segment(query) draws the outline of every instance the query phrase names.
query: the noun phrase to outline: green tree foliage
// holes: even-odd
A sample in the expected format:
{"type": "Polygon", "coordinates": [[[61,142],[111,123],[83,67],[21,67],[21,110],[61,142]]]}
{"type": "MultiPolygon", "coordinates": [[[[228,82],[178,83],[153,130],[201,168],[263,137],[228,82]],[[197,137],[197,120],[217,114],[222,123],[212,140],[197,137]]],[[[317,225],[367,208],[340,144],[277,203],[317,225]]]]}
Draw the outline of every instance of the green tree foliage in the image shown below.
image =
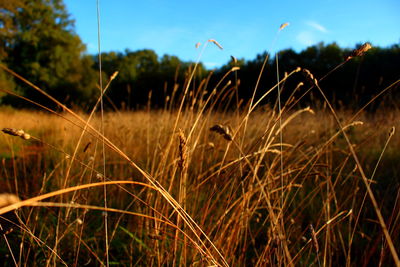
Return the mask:
{"type": "MultiPolygon", "coordinates": [[[[151,103],[153,106],[160,107],[164,106],[166,97],[171,97],[174,90],[181,90],[187,80],[191,69],[192,63],[188,62],[183,62],[175,56],[165,55],[160,58],[153,50],[146,49],[142,50],[134,51],[127,50],[123,53],[111,52],[101,54],[104,77],[107,80],[115,71],[119,71],[119,75],[112,83],[106,94],[107,100],[117,107],[138,108],[147,105],[151,91],[151,103]]],[[[202,64],[199,64],[196,74],[198,79],[202,79],[207,73],[202,64]]],[[[98,68],[98,56],[92,58],[96,61],[95,68],[98,68]]]]}
{"type": "Polygon", "coordinates": [[[16,24],[14,20],[14,14],[18,12],[18,9],[24,7],[24,2],[21,0],[17,0],[13,1],[9,0],[0,0],[0,34],[1,38],[0,39],[0,59],[4,59],[6,55],[6,45],[11,43],[17,29],[16,24]]]}
{"type": "MultiPolygon", "coordinates": [[[[345,62],[346,56],[353,50],[340,48],[336,43],[326,44],[320,43],[299,52],[289,49],[278,52],[280,78],[284,78],[285,72],[290,72],[299,67],[309,69],[318,80],[329,73],[320,83],[321,87],[334,105],[341,106],[361,107],[373,97],[378,94],[389,85],[399,79],[398,62],[400,62],[400,45],[395,45],[385,48],[372,48],[362,57],[357,57],[345,62]],[[332,72],[338,65],[342,65],[332,72]]],[[[258,55],[253,59],[241,63],[240,70],[237,75],[240,80],[239,94],[242,99],[247,100],[252,96],[263,62],[269,53],[265,52],[258,55]]],[[[295,74],[282,85],[282,97],[284,102],[301,81],[307,84],[294,94],[294,98],[302,98],[300,103],[304,105],[317,104],[320,98],[318,91],[312,90],[303,96],[306,90],[310,88],[301,72],[295,74]]],[[[263,94],[277,83],[276,70],[276,57],[270,57],[261,77],[256,98],[263,94]]],[[[370,109],[374,109],[380,105],[387,107],[398,107],[400,93],[394,88],[383,97],[376,100],[370,109]]],[[[230,62],[217,71],[213,78],[213,84],[216,84],[231,66],[233,62],[230,62]]],[[[276,94],[272,93],[264,102],[274,104],[276,100],[276,94]]]]}
{"type": "MultiPolygon", "coordinates": [[[[0,0],[2,14],[0,25],[2,62],[16,72],[62,101],[67,102],[87,102],[95,90],[95,73],[92,67],[93,62],[91,57],[84,55],[85,47],[78,36],[74,31],[74,23],[69,17],[62,0],[0,0]]],[[[31,89],[15,81],[16,89],[35,101],[40,99],[31,89]]]]}
{"type": "MultiPolygon", "coordinates": [[[[11,43],[16,31],[16,26],[15,22],[13,18],[13,14],[17,12],[18,8],[22,8],[24,6],[24,2],[20,0],[11,1],[9,0],[0,0],[0,64],[5,64],[4,61],[7,55],[6,46],[11,43]]],[[[11,77],[7,76],[1,69],[0,72],[0,88],[6,88],[8,89],[16,87],[11,77]]],[[[0,99],[4,95],[1,91],[0,93],[0,99]]]]}
{"type": "MultiPolygon", "coordinates": [[[[286,49],[278,53],[280,78],[298,67],[309,69],[318,80],[340,65],[341,66],[331,73],[319,83],[334,105],[360,107],[391,83],[397,80],[400,74],[396,67],[396,62],[400,62],[400,50],[398,45],[386,48],[374,48],[370,50],[362,57],[357,57],[345,62],[346,56],[353,50],[340,48],[336,43],[326,44],[321,43],[297,52],[292,49],[286,49]]],[[[152,92],[151,104],[157,107],[164,107],[167,99],[178,104],[180,93],[186,86],[191,72],[194,65],[189,62],[183,62],[175,56],[165,55],[159,58],[154,51],[146,49],[135,51],[127,50],[123,53],[111,52],[102,54],[104,76],[106,81],[116,70],[120,73],[118,77],[112,84],[107,94],[111,102],[118,107],[127,106],[131,108],[143,107],[147,105],[149,92],[152,92]]],[[[268,55],[268,61],[260,80],[255,97],[258,98],[277,83],[276,70],[276,58],[265,52],[260,54],[253,60],[236,59],[232,58],[228,63],[213,72],[210,80],[206,82],[202,90],[210,92],[232,67],[239,67],[240,71],[231,73],[224,79],[238,82],[238,97],[246,102],[252,97],[264,60],[268,55]]],[[[286,101],[300,82],[306,83],[293,96],[297,99],[301,98],[300,105],[319,105],[321,97],[318,91],[312,90],[303,95],[311,85],[307,83],[303,74],[299,72],[294,75],[282,85],[282,101],[286,101]]],[[[199,81],[207,77],[211,73],[200,64],[189,89],[195,91],[200,85],[199,81]]],[[[375,101],[375,107],[381,103],[389,104],[395,106],[400,96],[395,89],[384,98],[375,101]]],[[[265,99],[264,103],[274,104],[276,100],[276,89],[265,99]]]]}

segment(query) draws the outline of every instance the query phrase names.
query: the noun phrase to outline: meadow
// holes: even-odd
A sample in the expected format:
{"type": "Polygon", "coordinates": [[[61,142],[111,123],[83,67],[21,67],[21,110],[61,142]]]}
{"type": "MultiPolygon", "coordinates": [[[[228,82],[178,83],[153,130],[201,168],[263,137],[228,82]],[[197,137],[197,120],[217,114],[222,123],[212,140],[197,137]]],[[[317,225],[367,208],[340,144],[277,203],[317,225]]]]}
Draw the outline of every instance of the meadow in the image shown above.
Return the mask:
{"type": "MultiPolygon", "coordinates": [[[[399,111],[382,106],[373,112],[363,108],[356,110],[345,107],[335,108],[330,104],[318,82],[308,70],[297,68],[293,72],[304,72],[306,84],[322,96],[312,107],[300,106],[292,96],[281,103],[280,98],[264,103],[271,93],[280,90],[290,73],[270,89],[262,89],[262,96],[243,103],[238,99],[236,81],[221,81],[221,87],[206,92],[203,86],[193,87],[189,78],[183,91],[167,98],[163,109],[149,107],[136,111],[118,110],[104,112],[100,98],[91,113],[74,111],[54,99],[57,109],[42,107],[42,111],[22,110],[3,108],[0,112],[0,158],[0,184],[3,192],[0,196],[1,232],[0,255],[3,266],[334,266],[400,265],[397,252],[400,245],[398,161],[399,157],[400,139],[396,131],[399,127],[399,111]]],[[[239,71],[234,66],[228,73],[239,71]]],[[[38,87],[31,87],[44,94],[38,87]]]]}

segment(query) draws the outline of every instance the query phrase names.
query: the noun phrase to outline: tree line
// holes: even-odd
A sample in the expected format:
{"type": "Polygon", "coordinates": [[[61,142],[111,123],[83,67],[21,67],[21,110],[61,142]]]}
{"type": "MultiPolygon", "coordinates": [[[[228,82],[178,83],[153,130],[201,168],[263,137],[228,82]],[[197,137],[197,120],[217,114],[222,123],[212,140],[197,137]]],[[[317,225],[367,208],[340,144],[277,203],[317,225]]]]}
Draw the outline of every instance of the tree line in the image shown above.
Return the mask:
{"type": "MultiPolygon", "coordinates": [[[[277,84],[277,62],[281,80],[286,74],[299,67],[307,69],[313,74],[332,103],[339,107],[362,107],[383,90],[391,86],[387,93],[374,101],[370,108],[375,109],[381,105],[393,108],[399,108],[400,93],[398,93],[400,73],[398,65],[400,61],[400,47],[398,43],[386,48],[373,47],[360,57],[356,57],[346,60],[355,50],[363,45],[358,43],[354,48],[342,48],[336,43],[327,44],[319,43],[296,53],[292,48],[281,51],[267,62],[264,72],[259,83],[259,88],[257,96],[261,96],[266,90],[277,84]]],[[[218,76],[222,76],[228,68],[237,65],[241,68],[237,76],[241,78],[239,93],[241,98],[249,99],[253,93],[263,62],[269,55],[265,52],[252,60],[247,61],[243,60],[239,61],[232,60],[218,71],[218,76]]],[[[300,72],[295,74],[283,84],[282,97],[286,98],[293,97],[302,98],[302,103],[308,105],[322,99],[317,91],[310,89],[311,84],[306,84],[293,94],[294,89],[302,82],[306,83],[305,76],[300,72]]],[[[273,96],[270,101],[275,101],[273,96]]]]}
{"type": "MultiPolygon", "coordinates": [[[[86,48],[74,30],[74,22],[67,12],[62,0],[0,0],[0,64],[17,73],[64,103],[71,106],[88,107],[96,101],[100,93],[98,73],[99,65],[99,55],[90,55],[85,52],[86,48]]],[[[145,49],[137,51],[107,52],[101,54],[103,86],[107,84],[111,76],[118,70],[118,75],[107,90],[105,97],[110,107],[132,109],[142,108],[150,104],[156,107],[162,107],[185,88],[194,69],[194,63],[182,61],[178,57],[170,55],[159,56],[153,50],[145,49]]],[[[232,81],[232,90],[237,90],[237,97],[245,102],[252,97],[264,60],[268,58],[259,83],[256,98],[277,83],[277,61],[281,80],[287,72],[300,67],[309,69],[318,80],[338,66],[342,64],[352,49],[339,47],[336,43],[326,44],[320,43],[299,52],[289,49],[281,51],[276,55],[271,56],[266,52],[259,54],[254,60],[237,59],[233,58],[222,67],[214,70],[207,70],[201,63],[197,66],[189,89],[194,91],[197,85],[205,91],[212,91],[220,82],[222,78],[232,81]],[[240,70],[225,75],[234,67],[239,67],[240,70]]],[[[321,81],[321,86],[334,104],[346,106],[361,106],[374,96],[399,78],[400,46],[396,44],[385,48],[375,47],[362,57],[351,59],[321,81]]],[[[1,105],[26,106],[22,101],[11,94],[15,93],[45,105],[52,105],[51,102],[21,81],[10,75],[2,68],[0,72],[0,101],[1,105]]],[[[283,84],[282,93],[283,98],[292,96],[293,89],[305,80],[301,73],[297,73],[283,84]]],[[[384,103],[395,107],[399,99],[396,85],[375,104],[384,103]]],[[[319,98],[312,89],[309,94],[302,96],[307,85],[293,96],[302,98],[302,103],[309,103],[319,98]]],[[[265,102],[274,101],[273,93],[265,102]]]]}

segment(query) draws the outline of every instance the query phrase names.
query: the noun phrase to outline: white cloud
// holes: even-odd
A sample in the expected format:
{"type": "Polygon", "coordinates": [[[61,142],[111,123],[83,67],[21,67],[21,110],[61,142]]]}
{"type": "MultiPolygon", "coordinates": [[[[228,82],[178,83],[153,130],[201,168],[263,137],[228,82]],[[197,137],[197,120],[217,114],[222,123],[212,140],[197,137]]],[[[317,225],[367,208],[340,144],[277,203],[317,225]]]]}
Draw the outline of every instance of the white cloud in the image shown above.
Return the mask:
{"type": "Polygon", "coordinates": [[[325,27],[318,23],[314,21],[310,21],[306,22],[307,25],[318,31],[323,33],[327,33],[328,31],[325,27]]]}
{"type": "Polygon", "coordinates": [[[308,31],[301,31],[296,37],[297,41],[303,45],[308,46],[314,45],[317,41],[316,38],[312,32],[308,31]]]}

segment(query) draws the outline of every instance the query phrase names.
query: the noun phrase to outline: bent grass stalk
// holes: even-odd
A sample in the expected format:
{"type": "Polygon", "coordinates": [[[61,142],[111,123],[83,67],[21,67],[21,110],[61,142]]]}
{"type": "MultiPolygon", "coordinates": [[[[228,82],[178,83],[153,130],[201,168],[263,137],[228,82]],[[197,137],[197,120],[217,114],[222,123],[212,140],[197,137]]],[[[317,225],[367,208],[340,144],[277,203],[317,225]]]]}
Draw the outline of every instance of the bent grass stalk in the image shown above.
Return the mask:
{"type": "Polygon", "coordinates": [[[70,187],[62,189],[48,193],[28,199],[21,201],[16,202],[10,205],[5,206],[0,208],[0,215],[24,207],[29,206],[56,207],[75,208],[97,210],[115,212],[138,216],[159,221],[168,225],[174,228],[182,233],[190,241],[202,252],[207,255],[200,246],[183,231],[177,226],[168,221],[159,219],[158,218],[139,213],[122,210],[88,205],[84,205],[73,203],[66,203],[44,202],[40,202],[43,200],[54,197],[62,195],[67,193],[74,192],[85,189],[107,185],[117,185],[126,184],[139,185],[157,191],[156,188],[144,183],[133,181],[121,180],[119,181],[110,181],[87,184],[70,187]]]}

